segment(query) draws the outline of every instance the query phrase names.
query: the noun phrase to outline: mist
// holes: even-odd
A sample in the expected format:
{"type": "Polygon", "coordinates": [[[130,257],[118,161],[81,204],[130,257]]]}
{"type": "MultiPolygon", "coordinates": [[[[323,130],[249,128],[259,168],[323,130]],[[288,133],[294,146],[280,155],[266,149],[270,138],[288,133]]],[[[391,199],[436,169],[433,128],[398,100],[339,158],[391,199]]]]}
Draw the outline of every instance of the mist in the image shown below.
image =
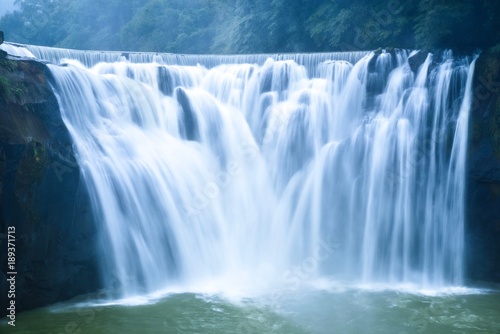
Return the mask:
{"type": "Polygon", "coordinates": [[[14,8],[16,8],[15,4],[14,6],[14,1],[16,0],[0,0],[0,17],[9,12],[13,11],[14,8]]]}

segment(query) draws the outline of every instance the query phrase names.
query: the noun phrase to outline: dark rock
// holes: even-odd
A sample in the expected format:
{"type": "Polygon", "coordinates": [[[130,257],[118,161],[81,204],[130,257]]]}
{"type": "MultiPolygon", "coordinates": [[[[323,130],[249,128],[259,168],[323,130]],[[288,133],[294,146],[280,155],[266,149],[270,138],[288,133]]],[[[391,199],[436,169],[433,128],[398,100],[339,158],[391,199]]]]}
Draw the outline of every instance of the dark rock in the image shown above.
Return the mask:
{"type": "Polygon", "coordinates": [[[408,58],[408,62],[411,69],[414,73],[418,73],[418,70],[420,67],[425,61],[429,53],[422,50],[421,50],[412,56],[408,58]]]}
{"type": "Polygon", "coordinates": [[[198,121],[189,101],[189,98],[183,88],[176,88],[175,93],[177,100],[182,108],[182,114],[180,118],[181,125],[180,123],[181,134],[185,139],[195,141],[199,141],[200,137],[198,121]]]}
{"type": "Polygon", "coordinates": [[[3,44],[4,40],[4,35],[3,31],[0,31],[0,44],[3,44]]]}
{"type": "Polygon", "coordinates": [[[167,66],[159,66],[158,69],[158,78],[159,88],[161,92],[165,95],[171,96],[173,94],[174,88],[173,75],[170,70],[167,66]]]}
{"type": "Polygon", "coordinates": [[[473,103],[470,118],[470,140],[468,156],[468,189],[466,206],[467,214],[466,234],[467,276],[470,281],[500,282],[500,57],[484,53],[477,61],[474,79],[473,103]]]}
{"type": "MultiPolygon", "coordinates": [[[[6,246],[8,226],[15,226],[16,273],[16,312],[50,304],[98,289],[100,285],[97,264],[97,235],[88,194],[75,158],[69,134],[61,118],[57,101],[47,81],[50,75],[45,65],[35,61],[4,58],[0,60],[0,234],[2,247],[6,246]]],[[[0,316],[5,315],[7,304],[6,265],[0,267],[0,289],[1,293],[0,316]]],[[[0,263],[7,264],[7,252],[0,250],[0,263]]]]}

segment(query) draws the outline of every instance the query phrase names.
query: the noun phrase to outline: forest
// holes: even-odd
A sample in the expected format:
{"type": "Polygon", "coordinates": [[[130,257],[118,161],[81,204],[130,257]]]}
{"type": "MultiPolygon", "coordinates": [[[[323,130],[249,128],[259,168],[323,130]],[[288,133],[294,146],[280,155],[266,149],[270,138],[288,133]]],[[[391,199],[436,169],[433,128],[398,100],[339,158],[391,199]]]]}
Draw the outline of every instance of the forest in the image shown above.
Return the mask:
{"type": "Polygon", "coordinates": [[[16,0],[16,10],[0,17],[0,30],[4,30],[6,41],[77,49],[147,51],[181,53],[207,53],[230,54],[281,52],[311,52],[364,50],[385,47],[434,49],[445,48],[468,52],[478,49],[500,51],[500,0],[268,0],[61,0],[16,0]]]}

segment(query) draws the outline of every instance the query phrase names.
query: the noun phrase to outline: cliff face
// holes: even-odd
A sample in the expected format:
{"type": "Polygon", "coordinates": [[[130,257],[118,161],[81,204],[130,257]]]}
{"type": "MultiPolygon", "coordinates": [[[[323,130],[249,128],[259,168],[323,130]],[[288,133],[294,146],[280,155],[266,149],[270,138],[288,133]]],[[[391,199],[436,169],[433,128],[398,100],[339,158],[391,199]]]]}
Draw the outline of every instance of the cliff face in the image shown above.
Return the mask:
{"type": "MultiPolygon", "coordinates": [[[[45,65],[40,62],[10,58],[0,49],[0,234],[1,241],[0,262],[0,289],[2,296],[6,296],[7,286],[7,231],[9,226],[15,227],[15,269],[17,273],[15,285],[16,312],[53,303],[95,290],[99,287],[97,264],[98,255],[96,249],[97,235],[91,212],[89,199],[78,167],[76,163],[69,134],[61,118],[57,101],[48,83],[50,75],[45,65]]],[[[0,316],[6,313],[6,298],[1,297],[0,316]]]]}
{"type": "Polygon", "coordinates": [[[500,282],[500,56],[491,54],[484,54],[478,59],[474,79],[473,103],[471,111],[468,160],[468,193],[466,206],[467,212],[466,241],[467,265],[467,277],[473,281],[489,281],[500,282]]]}

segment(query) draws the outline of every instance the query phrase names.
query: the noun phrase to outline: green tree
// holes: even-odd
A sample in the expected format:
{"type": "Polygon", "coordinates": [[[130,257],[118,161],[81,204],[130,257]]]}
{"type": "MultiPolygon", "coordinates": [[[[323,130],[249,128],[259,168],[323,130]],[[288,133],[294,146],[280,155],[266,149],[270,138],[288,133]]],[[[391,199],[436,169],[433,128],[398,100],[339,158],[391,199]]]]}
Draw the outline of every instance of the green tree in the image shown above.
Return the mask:
{"type": "Polygon", "coordinates": [[[416,42],[418,47],[431,48],[447,48],[454,47],[461,44],[460,40],[465,36],[459,34],[462,29],[460,25],[464,23],[464,19],[470,15],[472,7],[469,1],[459,0],[453,2],[445,0],[420,0],[418,8],[418,14],[416,17],[414,28],[416,42]]]}
{"type": "Polygon", "coordinates": [[[54,45],[64,37],[65,33],[62,27],[63,18],[60,11],[62,0],[18,0],[15,2],[20,9],[4,16],[0,21],[0,26],[6,31],[8,39],[24,43],[47,45],[54,45]]]}
{"type": "Polygon", "coordinates": [[[212,21],[215,14],[214,8],[205,0],[192,0],[188,1],[176,0],[151,0],[134,16],[130,22],[125,25],[121,33],[121,37],[122,45],[128,49],[142,51],[174,52],[197,53],[205,53],[209,50],[213,37],[214,30],[212,25],[212,21]]]}
{"type": "Polygon", "coordinates": [[[321,5],[308,19],[306,23],[306,28],[318,48],[323,51],[325,50],[338,49],[342,48],[349,41],[354,40],[355,36],[355,11],[351,8],[343,8],[335,1],[328,1],[321,5]]]}
{"type": "Polygon", "coordinates": [[[309,18],[324,1],[318,0],[272,0],[272,12],[270,16],[269,29],[269,34],[276,52],[294,52],[315,51],[317,48],[306,27],[309,18]]]}
{"type": "Polygon", "coordinates": [[[222,4],[229,10],[224,12],[224,16],[217,25],[218,36],[215,37],[215,46],[220,49],[221,45],[224,53],[239,53],[272,52],[273,46],[269,35],[270,9],[271,9],[270,2],[265,0],[256,0],[251,3],[245,0],[238,0],[233,7],[228,6],[227,2],[222,4]]]}
{"type": "Polygon", "coordinates": [[[386,46],[435,49],[450,48],[468,51],[477,48],[487,49],[495,46],[500,52],[500,0],[379,0],[204,0],[17,0],[18,10],[0,18],[0,27],[5,33],[7,41],[82,49],[128,50],[191,53],[309,52],[318,51],[373,49],[386,46]]]}

